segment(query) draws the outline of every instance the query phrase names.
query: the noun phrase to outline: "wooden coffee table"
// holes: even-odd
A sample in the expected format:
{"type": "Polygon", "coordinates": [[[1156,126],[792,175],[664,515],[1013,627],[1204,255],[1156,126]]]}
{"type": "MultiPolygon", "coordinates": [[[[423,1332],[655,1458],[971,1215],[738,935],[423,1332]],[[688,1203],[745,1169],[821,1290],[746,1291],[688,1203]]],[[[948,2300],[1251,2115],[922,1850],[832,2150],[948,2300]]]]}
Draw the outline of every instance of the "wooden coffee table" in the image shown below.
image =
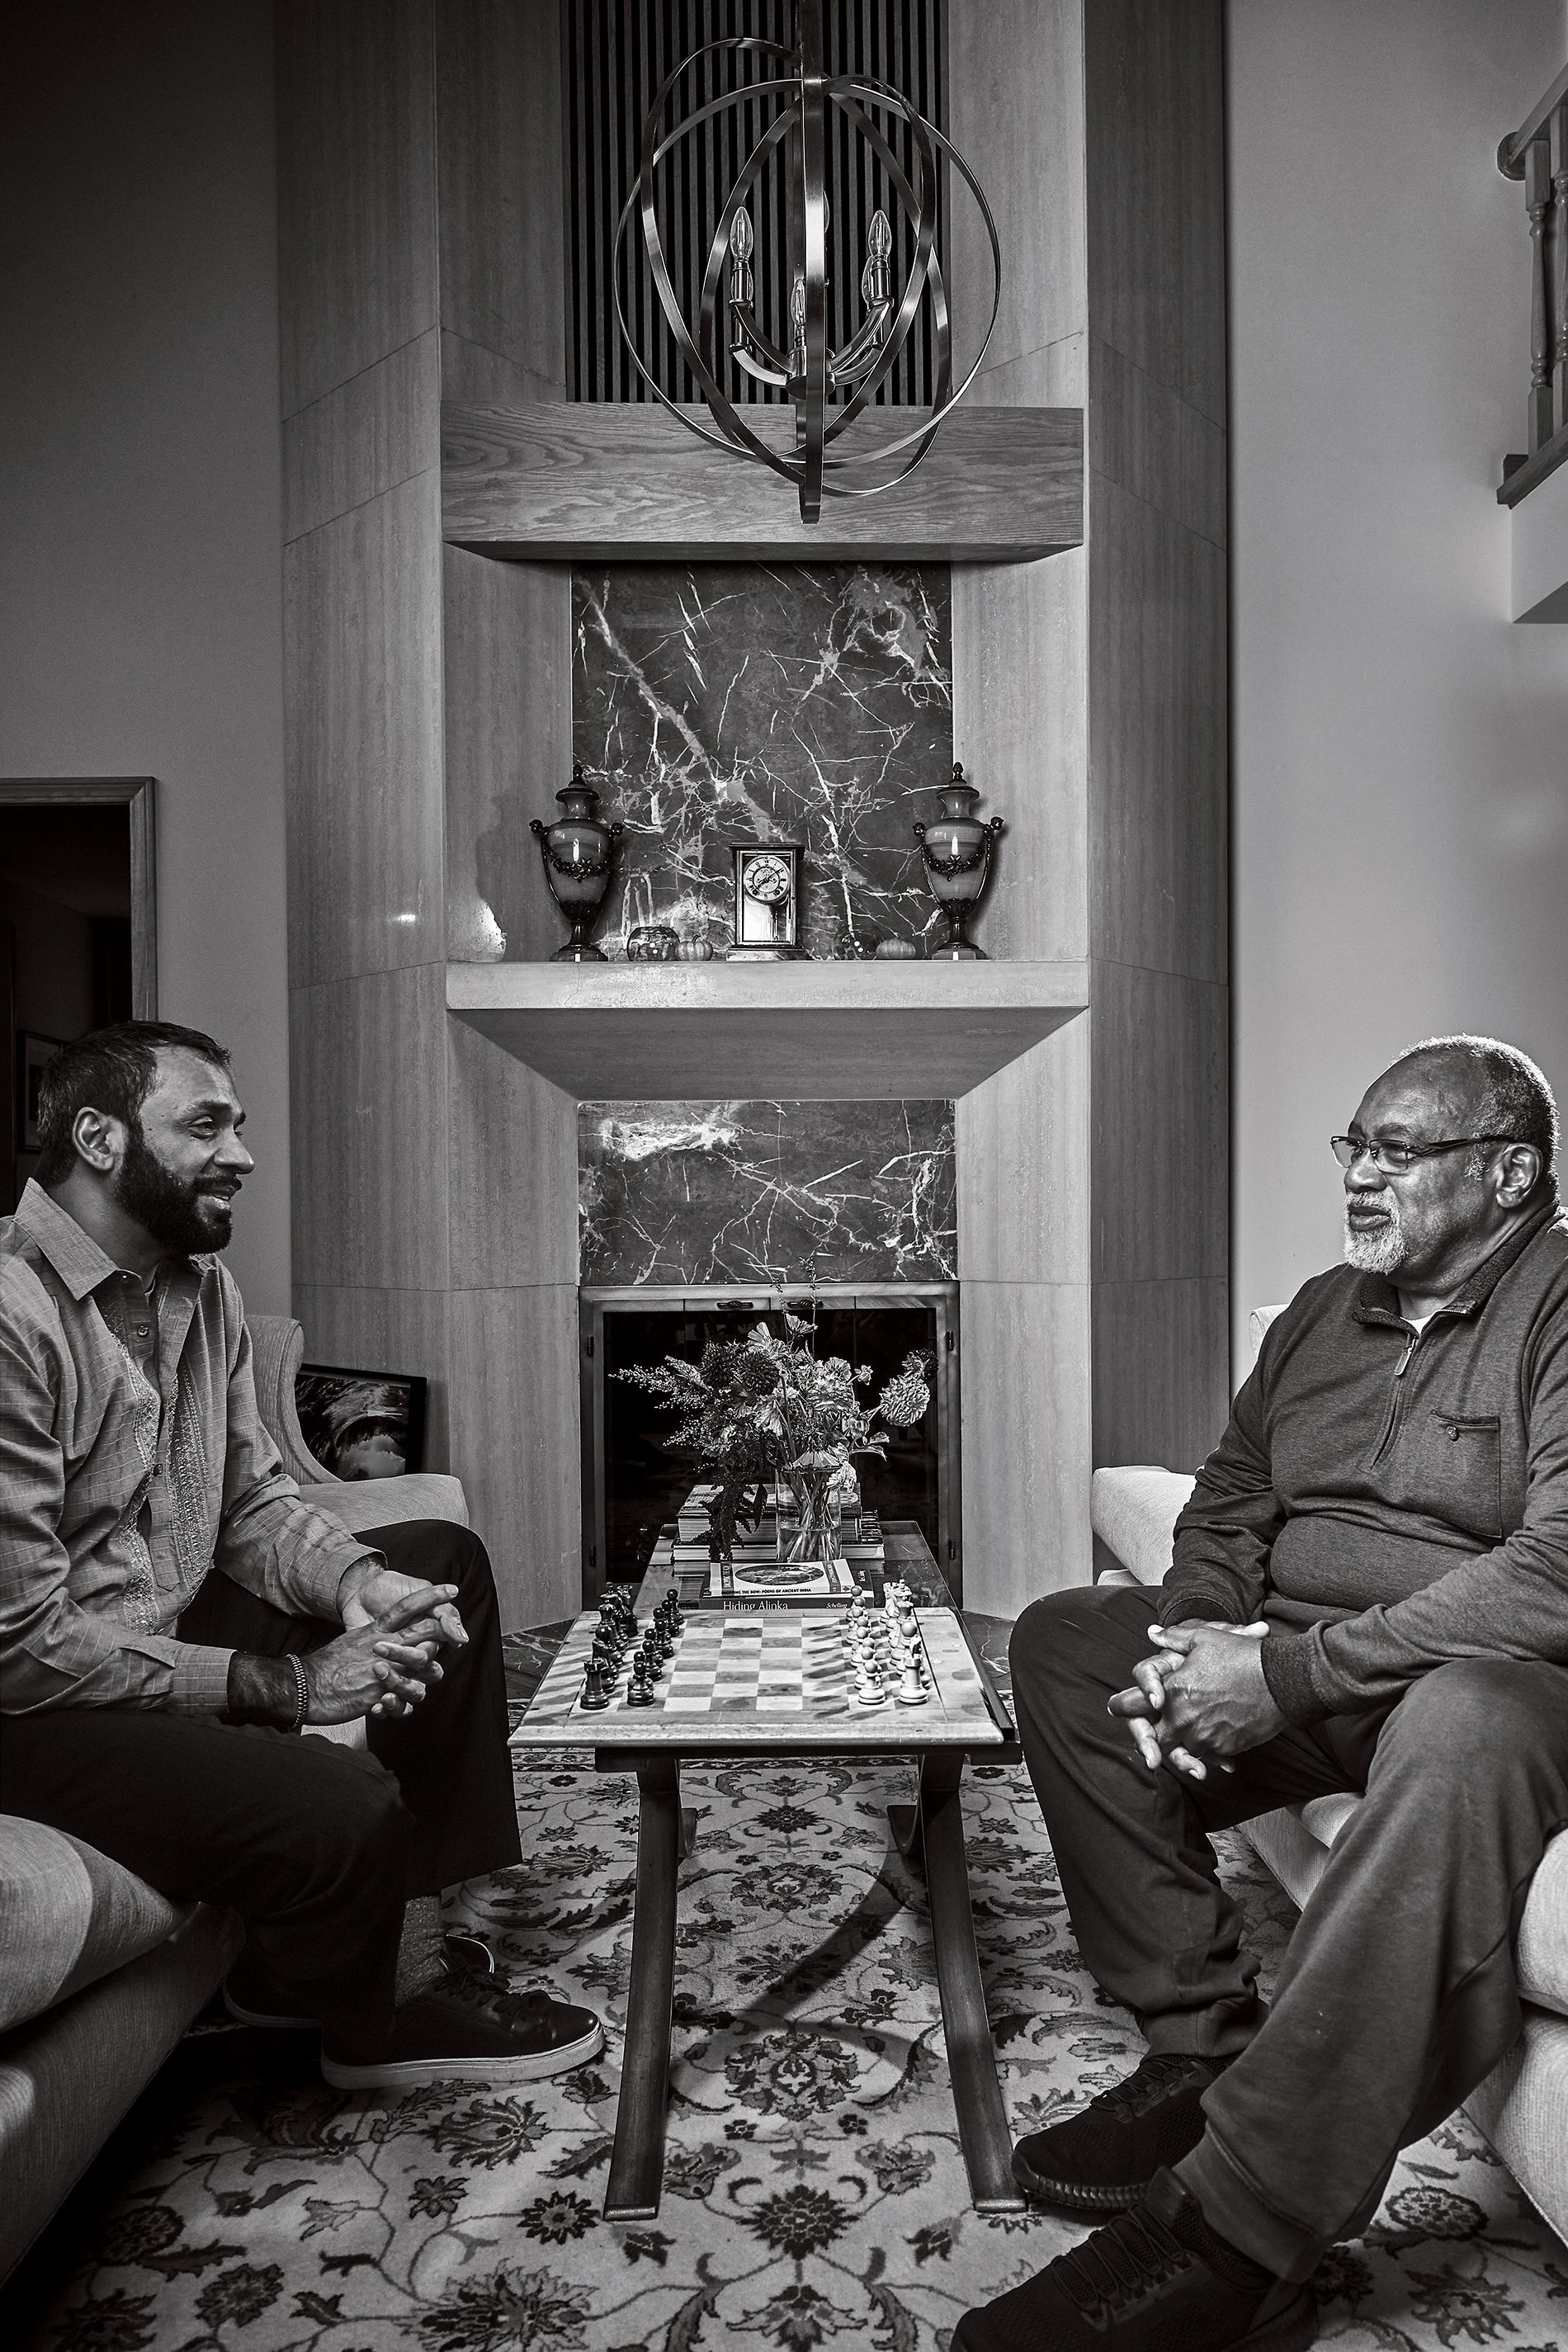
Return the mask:
{"type": "Polygon", "coordinates": [[[959,1797],[965,1756],[1016,1760],[1012,1718],[915,1528],[889,1528],[888,1570],[909,1580],[936,1688],[925,1706],[861,1712],[849,1702],[837,1610],[718,1613],[696,1608],[707,1572],[654,1563],[637,1600],[640,1625],[674,1583],[680,1591],[688,1628],[654,1706],[584,1713],[579,1698],[597,1612],[575,1619],[510,1739],[526,1749],[594,1748],[596,1769],[637,1773],[641,1797],[625,2060],[605,2212],[612,2220],[647,2220],[658,2214],[662,2180],[674,1979],[679,1863],[693,1849],[695,1815],[681,1809],[681,1762],[786,1756],[900,1755],[919,1760],[918,1804],[887,1809],[900,1852],[926,1875],[943,2024],[958,2126],[974,2207],[986,2213],[1021,2210],[977,1957],[959,1797]]]}

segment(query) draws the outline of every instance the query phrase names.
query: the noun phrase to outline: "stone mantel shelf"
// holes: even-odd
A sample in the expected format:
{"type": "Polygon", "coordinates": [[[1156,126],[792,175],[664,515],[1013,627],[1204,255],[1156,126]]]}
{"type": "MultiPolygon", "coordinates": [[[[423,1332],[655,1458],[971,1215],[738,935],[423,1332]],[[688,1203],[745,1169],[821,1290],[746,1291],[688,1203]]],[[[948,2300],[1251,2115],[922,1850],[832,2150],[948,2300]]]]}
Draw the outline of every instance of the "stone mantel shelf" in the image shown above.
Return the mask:
{"type": "MultiPolygon", "coordinates": [[[[830,562],[864,561],[1016,562],[1048,556],[1083,541],[1083,415],[1080,408],[960,406],[945,422],[922,465],[885,496],[826,499],[820,525],[802,525],[793,488],[769,469],[706,446],[658,404],[548,402],[511,408],[442,403],[443,535],[449,543],[500,560],[618,562],[791,561],[830,562]]],[[[747,410],[751,426],[783,450],[794,419],[779,407],[747,410]]],[[[921,421],[920,410],[878,409],[873,436],[887,440],[921,421]]]]}
{"type": "Polygon", "coordinates": [[[970,1091],[1087,1007],[1087,962],[872,961],[847,963],[667,964],[448,963],[447,970],[447,1011],[576,1099],[826,1099],[957,1098],[970,1091]]]}

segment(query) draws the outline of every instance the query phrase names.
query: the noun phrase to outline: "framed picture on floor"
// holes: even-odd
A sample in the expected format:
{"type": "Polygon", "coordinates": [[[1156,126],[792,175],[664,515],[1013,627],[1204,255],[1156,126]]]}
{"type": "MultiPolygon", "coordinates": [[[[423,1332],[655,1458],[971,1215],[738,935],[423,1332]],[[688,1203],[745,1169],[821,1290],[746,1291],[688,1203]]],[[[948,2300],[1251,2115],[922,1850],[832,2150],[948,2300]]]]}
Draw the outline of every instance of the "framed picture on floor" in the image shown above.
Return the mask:
{"type": "Polygon", "coordinates": [[[41,1076],[64,1040],[24,1031],[17,1034],[16,1103],[16,1150],[36,1154],[42,1149],[37,1122],[41,1076]]]}
{"type": "Polygon", "coordinates": [[[307,1451],[333,1475],[349,1482],[400,1475],[422,1467],[426,1392],[426,1377],[305,1363],[295,1376],[296,1412],[307,1451]]]}

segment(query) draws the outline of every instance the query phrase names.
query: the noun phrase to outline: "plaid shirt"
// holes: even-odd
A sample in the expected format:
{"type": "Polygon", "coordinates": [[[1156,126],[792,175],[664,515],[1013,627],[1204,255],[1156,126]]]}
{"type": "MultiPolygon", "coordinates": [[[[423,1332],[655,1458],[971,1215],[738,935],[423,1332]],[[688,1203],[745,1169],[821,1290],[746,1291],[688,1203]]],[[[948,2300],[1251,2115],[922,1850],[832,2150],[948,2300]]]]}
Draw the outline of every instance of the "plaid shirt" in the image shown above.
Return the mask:
{"type": "Polygon", "coordinates": [[[122,1271],[43,1190],[29,1181],[15,1217],[0,1222],[0,1712],[13,1714],[96,1705],[224,1712],[231,1651],[179,1642],[176,1622],[214,1566],[288,1613],[337,1621],[340,1580],[367,1549],[339,1524],[304,1505],[259,1417],[242,1302],[232,1277],[211,1255],[166,1262],[153,1302],[136,1276],[122,1271]]]}

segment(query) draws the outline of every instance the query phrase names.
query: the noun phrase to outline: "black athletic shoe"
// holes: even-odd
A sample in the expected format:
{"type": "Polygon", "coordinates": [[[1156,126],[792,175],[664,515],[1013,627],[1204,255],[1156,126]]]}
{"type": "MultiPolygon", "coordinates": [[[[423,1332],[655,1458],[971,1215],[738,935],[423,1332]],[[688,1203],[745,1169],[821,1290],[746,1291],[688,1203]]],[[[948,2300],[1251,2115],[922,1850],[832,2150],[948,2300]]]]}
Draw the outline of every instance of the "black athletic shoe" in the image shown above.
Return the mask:
{"type": "Polygon", "coordinates": [[[383,2059],[367,2062],[342,2060],[322,2047],[321,2075],[332,2086],[349,2091],[412,2088],[434,2079],[498,2085],[542,2078],[579,2066],[598,2054],[604,2044],[603,2026],[592,2011],[534,1992],[519,1994],[467,1970],[457,1970],[400,2005],[395,2013],[393,2044],[383,2059]]]}
{"type": "MultiPolygon", "coordinates": [[[[235,2021],[249,2026],[282,2030],[314,2030],[320,2023],[316,2018],[293,2011],[287,1995],[267,1978],[247,1951],[237,1960],[222,1986],[225,2006],[235,2021]]],[[[466,1972],[486,1978],[497,1973],[497,1961],[489,1946],[476,1935],[450,1932],[443,1937],[443,1955],[447,1973],[466,1972]]]]}
{"type": "Polygon", "coordinates": [[[1079,2210],[1116,2211],[1136,2205],[1158,2168],[1176,2163],[1197,2146],[1204,2133],[1201,2096],[1231,2061],[1176,2053],[1148,2054],[1131,2076],[1100,2095],[1066,2120],[1018,2143],[1011,2164],[1016,2181],[1030,2199],[1079,2210]]]}
{"type": "Polygon", "coordinates": [[[1023,2286],[963,2316],[952,2335],[952,2352],[1302,2352],[1318,2332],[1311,2286],[1278,2279],[1217,2236],[1173,2173],[1161,2169],[1137,2208],[1106,2224],[1023,2286]]]}

